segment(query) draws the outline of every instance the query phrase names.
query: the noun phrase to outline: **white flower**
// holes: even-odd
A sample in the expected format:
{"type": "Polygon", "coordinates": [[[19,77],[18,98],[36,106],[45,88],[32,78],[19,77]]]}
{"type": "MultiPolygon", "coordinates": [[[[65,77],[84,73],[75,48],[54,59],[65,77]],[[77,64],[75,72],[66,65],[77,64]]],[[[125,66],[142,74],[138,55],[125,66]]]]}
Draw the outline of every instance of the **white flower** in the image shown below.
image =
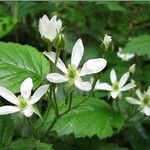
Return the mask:
{"type": "Polygon", "coordinates": [[[106,49],[108,49],[109,45],[110,44],[112,40],[111,36],[110,36],[106,34],[105,34],[103,42],[105,46],[106,49]]]}
{"type": "Polygon", "coordinates": [[[120,57],[123,61],[127,61],[133,58],[135,55],[130,53],[122,53],[122,48],[119,48],[119,51],[117,53],[118,57],[120,57]]]}
{"type": "Polygon", "coordinates": [[[125,84],[127,81],[129,77],[129,72],[125,73],[121,78],[120,81],[117,80],[116,73],[114,69],[112,69],[110,73],[110,77],[112,84],[112,85],[107,84],[109,83],[96,83],[95,89],[101,90],[105,90],[110,91],[110,93],[113,99],[116,99],[118,95],[119,97],[123,91],[126,91],[131,89],[135,87],[136,85],[132,82],[125,85],[125,84]]]}
{"type": "MultiPolygon", "coordinates": [[[[91,59],[86,62],[85,63],[80,71],[78,68],[78,67],[83,55],[84,49],[81,38],[80,40],[79,38],[75,44],[72,51],[71,60],[71,64],[68,65],[68,67],[67,69],[65,65],[60,58],[58,58],[57,65],[57,67],[65,74],[63,75],[62,75],[58,73],[51,73],[46,76],[49,81],[55,83],[61,83],[69,81],[69,83],[76,84],[74,85],[80,89],[80,90],[87,91],[91,90],[91,84],[89,81],[83,82],[81,78],[81,77],[86,75],[91,74],[97,73],[104,69],[107,63],[108,62],[104,59],[103,58],[91,59]]],[[[44,52],[45,55],[54,63],[55,63],[56,53],[52,52],[44,52]]]]}
{"type": "Polygon", "coordinates": [[[135,64],[133,64],[129,69],[130,74],[131,73],[135,73],[135,64]]]}
{"type": "Polygon", "coordinates": [[[21,85],[20,89],[21,95],[17,97],[10,91],[7,89],[3,87],[0,87],[0,96],[1,96],[8,101],[13,104],[15,105],[13,106],[9,105],[0,107],[0,115],[4,115],[13,113],[21,111],[26,117],[30,117],[33,113],[33,112],[39,115],[39,114],[36,109],[35,110],[33,105],[39,101],[41,97],[45,94],[49,86],[50,85],[45,85],[41,86],[36,90],[32,96],[31,95],[31,91],[33,87],[32,79],[30,77],[26,79],[25,79],[21,85]]]}
{"type": "Polygon", "coordinates": [[[131,104],[135,105],[139,105],[140,107],[141,112],[148,116],[150,116],[150,85],[146,92],[142,93],[139,88],[138,90],[137,88],[136,93],[136,94],[138,98],[138,99],[130,97],[128,97],[126,98],[127,102],[129,102],[131,104]]]}
{"type": "Polygon", "coordinates": [[[57,15],[54,16],[49,20],[47,16],[45,14],[41,19],[40,17],[39,24],[39,31],[42,37],[49,39],[51,41],[52,41],[56,38],[57,34],[61,31],[62,25],[62,21],[60,20],[61,19],[57,20],[57,15]]]}

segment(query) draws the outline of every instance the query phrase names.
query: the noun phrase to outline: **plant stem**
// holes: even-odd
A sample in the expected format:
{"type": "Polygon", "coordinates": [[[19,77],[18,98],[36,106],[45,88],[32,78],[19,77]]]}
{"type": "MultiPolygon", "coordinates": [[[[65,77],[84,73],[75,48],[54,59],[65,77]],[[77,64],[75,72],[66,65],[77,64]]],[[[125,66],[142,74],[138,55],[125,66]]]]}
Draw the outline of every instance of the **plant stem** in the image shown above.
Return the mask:
{"type": "Polygon", "coordinates": [[[57,63],[60,53],[61,50],[59,49],[56,50],[56,55],[54,67],[54,72],[56,72],[56,70],[57,66],[56,68],[57,63]]]}
{"type": "Polygon", "coordinates": [[[55,87],[53,90],[52,88],[53,96],[53,101],[54,99],[53,103],[54,101],[54,106],[56,118],[60,117],[59,116],[59,112],[56,98],[55,87]]]}

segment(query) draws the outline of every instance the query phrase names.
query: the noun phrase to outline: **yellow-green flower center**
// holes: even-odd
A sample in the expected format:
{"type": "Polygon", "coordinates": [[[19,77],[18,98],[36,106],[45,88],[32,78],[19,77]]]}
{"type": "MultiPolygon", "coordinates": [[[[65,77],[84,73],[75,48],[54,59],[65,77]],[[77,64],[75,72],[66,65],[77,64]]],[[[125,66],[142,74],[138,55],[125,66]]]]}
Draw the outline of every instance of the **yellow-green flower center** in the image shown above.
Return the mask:
{"type": "Polygon", "coordinates": [[[143,103],[148,106],[150,107],[150,95],[144,95],[143,103]]]}
{"type": "Polygon", "coordinates": [[[76,75],[77,75],[76,70],[75,68],[70,65],[68,65],[68,78],[71,79],[75,79],[76,75]]]}
{"type": "Polygon", "coordinates": [[[117,91],[118,89],[119,91],[120,87],[118,82],[115,82],[113,85],[113,90],[117,91]]]}
{"type": "Polygon", "coordinates": [[[28,104],[26,100],[21,96],[18,96],[19,102],[19,106],[21,109],[25,109],[28,104]]]}

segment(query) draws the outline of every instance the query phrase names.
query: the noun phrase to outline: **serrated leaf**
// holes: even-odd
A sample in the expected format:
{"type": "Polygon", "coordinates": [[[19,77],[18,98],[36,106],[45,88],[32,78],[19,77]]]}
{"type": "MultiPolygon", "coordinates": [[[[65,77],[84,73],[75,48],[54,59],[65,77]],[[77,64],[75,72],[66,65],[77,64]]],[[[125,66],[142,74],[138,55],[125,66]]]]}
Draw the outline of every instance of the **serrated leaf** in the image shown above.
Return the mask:
{"type": "Polygon", "coordinates": [[[63,135],[73,133],[77,138],[82,137],[88,136],[91,137],[94,135],[96,135],[101,139],[112,136],[117,131],[121,129],[124,123],[124,121],[122,117],[119,113],[113,111],[109,105],[105,102],[101,100],[93,98],[90,98],[83,104],[79,107],[71,111],[67,114],[60,118],[56,123],[53,129],[57,131],[58,135],[63,135]]]}
{"type": "Polygon", "coordinates": [[[42,53],[38,52],[37,49],[27,45],[23,45],[12,43],[8,43],[0,42],[0,86],[2,86],[6,87],[12,91],[15,92],[19,92],[20,85],[25,78],[30,77],[32,78],[34,83],[34,87],[36,87],[42,83],[45,78],[45,77],[49,72],[49,63],[42,53]]]}
{"type": "Polygon", "coordinates": [[[11,117],[12,116],[0,116],[0,145],[6,145],[10,144],[11,141],[14,133],[14,123],[11,117]]]}
{"type": "Polygon", "coordinates": [[[145,36],[141,36],[133,38],[126,44],[124,49],[123,52],[128,53],[126,52],[130,53],[134,53],[138,55],[139,56],[143,56],[147,55],[150,59],[150,35],[143,35],[145,36]]]}

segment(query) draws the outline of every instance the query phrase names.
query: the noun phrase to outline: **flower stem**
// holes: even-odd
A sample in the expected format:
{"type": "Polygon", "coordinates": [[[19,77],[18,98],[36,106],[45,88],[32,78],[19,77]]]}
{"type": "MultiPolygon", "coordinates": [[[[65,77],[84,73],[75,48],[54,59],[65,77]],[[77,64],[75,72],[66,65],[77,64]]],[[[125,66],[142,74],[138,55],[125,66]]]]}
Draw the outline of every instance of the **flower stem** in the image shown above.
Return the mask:
{"type": "Polygon", "coordinates": [[[54,106],[56,118],[60,117],[59,116],[59,113],[58,106],[56,98],[55,87],[53,90],[52,88],[53,98],[54,106]]]}

